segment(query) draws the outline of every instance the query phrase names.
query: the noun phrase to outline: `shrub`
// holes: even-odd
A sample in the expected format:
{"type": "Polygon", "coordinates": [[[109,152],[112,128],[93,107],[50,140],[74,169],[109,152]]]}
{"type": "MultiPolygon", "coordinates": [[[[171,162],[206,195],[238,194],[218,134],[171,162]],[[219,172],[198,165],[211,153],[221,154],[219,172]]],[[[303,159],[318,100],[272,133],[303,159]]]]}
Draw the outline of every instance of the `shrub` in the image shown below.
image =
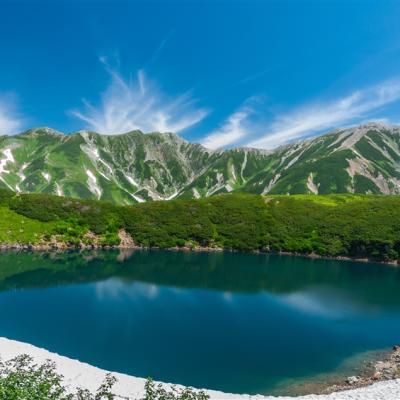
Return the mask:
{"type": "Polygon", "coordinates": [[[146,382],[145,387],[145,397],[141,400],[206,400],[210,397],[203,391],[196,391],[191,388],[187,388],[179,389],[174,386],[168,390],[161,384],[156,385],[153,380],[149,378],[146,382]]]}
{"type": "Polygon", "coordinates": [[[69,393],[62,384],[63,376],[57,373],[54,362],[48,361],[40,365],[35,364],[30,356],[26,355],[22,355],[5,362],[0,362],[0,398],[6,400],[112,400],[116,397],[112,394],[112,387],[116,381],[115,377],[108,374],[103,382],[94,394],[85,389],[79,389],[74,393],[69,393]]]}
{"type": "MultiPolygon", "coordinates": [[[[75,393],[69,393],[62,384],[63,376],[56,371],[56,367],[53,362],[48,361],[40,365],[34,363],[32,358],[27,355],[22,355],[5,362],[0,362],[0,398],[6,400],[113,400],[118,398],[112,391],[113,386],[117,381],[115,377],[108,373],[103,382],[94,394],[86,389],[78,388],[75,393]]],[[[196,391],[191,388],[187,388],[179,389],[173,386],[171,389],[165,389],[162,384],[156,385],[153,380],[149,378],[146,382],[145,387],[145,397],[141,400],[206,400],[210,398],[204,391],[196,391]]]]}

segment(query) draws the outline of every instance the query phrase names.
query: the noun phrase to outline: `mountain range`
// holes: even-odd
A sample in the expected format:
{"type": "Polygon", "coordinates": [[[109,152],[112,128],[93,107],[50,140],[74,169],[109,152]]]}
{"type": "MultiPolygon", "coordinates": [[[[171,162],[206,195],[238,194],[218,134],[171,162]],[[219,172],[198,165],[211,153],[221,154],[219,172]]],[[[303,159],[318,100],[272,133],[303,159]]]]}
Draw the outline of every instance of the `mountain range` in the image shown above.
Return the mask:
{"type": "Polygon", "coordinates": [[[81,131],[71,134],[64,134],[49,128],[35,128],[14,136],[0,136],[0,186],[17,192],[40,193],[51,193],[63,196],[106,200],[119,204],[129,204],[151,200],[167,200],[175,198],[200,198],[227,192],[245,192],[263,194],[307,194],[353,193],[400,194],[400,127],[377,123],[369,123],[354,127],[338,129],[321,136],[284,145],[273,150],[238,148],[226,150],[210,150],[199,144],[189,142],[172,133],[145,133],[134,131],[118,135],[105,135],[87,131],[81,131]]]}

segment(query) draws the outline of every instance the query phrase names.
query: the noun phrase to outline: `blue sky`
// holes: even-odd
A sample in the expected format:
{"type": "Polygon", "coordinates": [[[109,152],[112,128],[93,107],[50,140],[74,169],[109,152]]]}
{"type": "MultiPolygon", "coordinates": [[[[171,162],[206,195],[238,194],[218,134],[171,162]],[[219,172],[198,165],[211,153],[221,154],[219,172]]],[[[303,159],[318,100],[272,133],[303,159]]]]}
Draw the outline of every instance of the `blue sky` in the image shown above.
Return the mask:
{"type": "Polygon", "coordinates": [[[137,128],[146,132],[154,130],[172,130],[189,140],[199,141],[212,148],[246,145],[270,148],[285,142],[315,135],[333,128],[377,119],[395,123],[400,122],[400,2],[380,0],[258,1],[97,1],[93,0],[69,1],[0,0],[0,133],[11,134],[36,126],[49,126],[66,133],[86,128],[114,134],[137,128]]]}

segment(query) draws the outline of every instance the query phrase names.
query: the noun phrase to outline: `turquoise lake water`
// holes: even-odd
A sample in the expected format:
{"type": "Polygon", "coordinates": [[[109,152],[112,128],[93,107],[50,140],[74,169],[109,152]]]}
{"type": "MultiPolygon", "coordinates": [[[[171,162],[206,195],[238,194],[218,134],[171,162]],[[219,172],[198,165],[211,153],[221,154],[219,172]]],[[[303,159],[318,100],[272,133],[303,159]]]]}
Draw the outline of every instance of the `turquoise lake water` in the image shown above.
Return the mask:
{"type": "Polygon", "coordinates": [[[8,252],[0,254],[0,335],[29,343],[106,369],[164,381],[231,392],[285,394],[305,382],[349,373],[371,354],[400,342],[400,269],[383,265],[309,259],[298,257],[234,253],[203,253],[152,251],[121,252],[117,251],[93,251],[81,253],[18,253],[8,252]]]}

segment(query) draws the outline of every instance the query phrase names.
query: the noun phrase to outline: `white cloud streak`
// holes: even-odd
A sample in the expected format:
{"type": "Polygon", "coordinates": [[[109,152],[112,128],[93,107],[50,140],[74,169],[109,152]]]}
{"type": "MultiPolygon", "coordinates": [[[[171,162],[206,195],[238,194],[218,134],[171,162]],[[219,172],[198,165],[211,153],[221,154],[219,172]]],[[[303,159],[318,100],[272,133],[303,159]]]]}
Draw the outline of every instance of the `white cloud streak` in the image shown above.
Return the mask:
{"type": "Polygon", "coordinates": [[[368,118],[371,113],[389,104],[400,100],[400,80],[393,80],[362,90],[356,91],[348,96],[329,103],[312,105],[306,106],[298,109],[286,115],[276,117],[274,122],[270,125],[270,132],[256,139],[249,142],[247,146],[269,149],[296,139],[301,139],[312,135],[325,129],[335,128],[342,124],[353,123],[362,119],[368,118]]]}
{"type": "Polygon", "coordinates": [[[164,38],[154,52],[151,58],[150,62],[154,62],[157,60],[161,53],[167,43],[171,38],[174,33],[174,30],[170,30],[166,37],[164,38]]]}
{"type": "Polygon", "coordinates": [[[86,128],[104,134],[118,134],[138,129],[144,132],[180,132],[202,121],[208,115],[208,110],[194,107],[196,102],[188,91],[172,100],[168,98],[151,82],[147,80],[144,71],[138,71],[135,81],[127,81],[116,71],[107,65],[104,58],[100,59],[106,66],[111,78],[110,84],[102,94],[100,103],[96,107],[84,99],[84,109],[70,111],[71,115],[86,123],[86,128]]]}
{"type": "Polygon", "coordinates": [[[15,134],[21,131],[23,123],[22,119],[17,111],[16,100],[16,96],[12,94],[8,94],[0,97],[0,135],[10,135],[15,134]]]}
{"type": "Polygon", "coordinates": [[[201,142],[206,148],[215,149],[223,148],[236,143],[248,135],[248,131],[247,122],[254,110],[249,106],[245,105],[229,116],[223,125],[219,128],[207,135],[201,142]]]}

